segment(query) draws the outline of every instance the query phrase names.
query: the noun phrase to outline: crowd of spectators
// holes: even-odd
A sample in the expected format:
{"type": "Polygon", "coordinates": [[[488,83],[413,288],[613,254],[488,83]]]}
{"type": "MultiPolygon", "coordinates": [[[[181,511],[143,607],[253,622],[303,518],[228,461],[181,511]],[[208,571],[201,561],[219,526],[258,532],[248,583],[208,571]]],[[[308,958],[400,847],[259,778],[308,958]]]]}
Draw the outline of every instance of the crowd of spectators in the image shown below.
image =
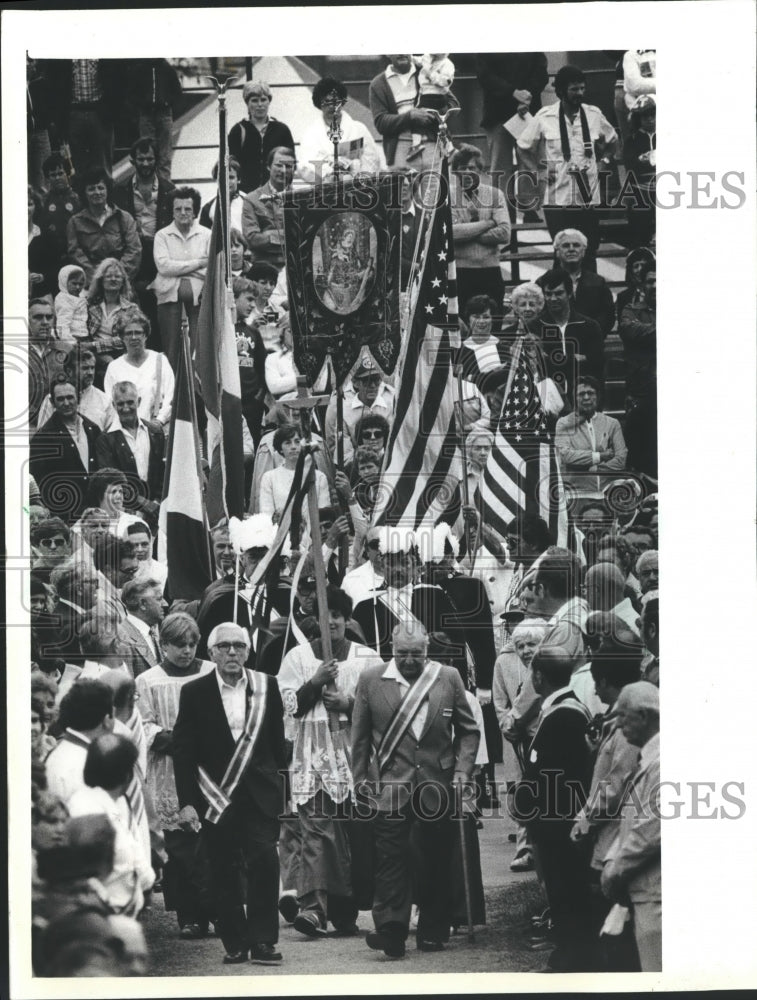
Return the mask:
{"type": "MultiPolygon", "coordinates": [[[[326,763],[302,759],[305,725],[341,711],[346,746],[357,677],[355,651],[380,643],[361,616],[379,593],[439,587],[450,601],[449,629],[428,618],[432,658],[458,669],[480,732],[475,819],[515,789],[516,872],[537,870],[548,910],[534,917],[532,948],[550,951],[553,970],[659,969],[659,828],[639,828],[617,809],[641,761],[645,795],[659,754],[659,641],[656,496],[657,432],[654,213],[654,52],[619,54],[625,97],[616,130],[598,108],[585,104],[585,75],[566,65],[555,76],[556,103],[540,107],[548,77],[543,53],[477,57],[484,104],[485,149],[452,138],[450,193],[462,336],[460,430],[467,446],[466,480],[448,504],[432,558],[424,564],[415,543],[403,549],[403,572],[370,523],[395,411],[396,386],[362,354],[339,406],[326,369],[311,389],[329,398],[313,415],[317,500],[337,648],[333,666],[321,669],[311,553],[297,579],[294,560],[284,554],[253,598],[249,578],[269,547],[288,495],[303,442],[286,283],[282,194],[296,184],[397,168],[406,178],[401,227],[407,244],[419,233],[416,177],[435,157],[439,118],[457,104],[450,56],[391,56],[369,87],[375,134],[342,109],[348,94],[342,81],[324,76],[313,88],[314,117],[300,137],[270,114],[272,105],[286,119],[286,94],[251,80],[242,89],[248,116],[229,133],[231,262],[243,421],[247,542],[225,520],[212,526],[213,582],[196,602],[166,592],[167,566],[159,517],[176,369],[185,324],[194,337],[206,274],[210,229],[219,204],[171,181],[172,125],[180,84],[166,60],[138,60],[118,73],[108,60],[29,60],[29,284],[32,729],[33,965],[44,976],[144,975],[149,966],[144,932],[156,892],[176,915],[181,938],[204,938],[216,923],[230,962],[245,960],[230,945],[199,823],[190,822],[173,778],[174,735],[184,688],[217,669],[221,678],[236,647],[217,632],[238,615],[237,592],[248,592],[243,663],[282,681],[292,789],[325,781],[326,763]],[[533,374],[571,501],[574,550],[558,549],[544,520],[519,518],[499,537],[471,504],[491,450],[510,371],[522,356],[533,374]],[[619,295],[596,270],[601,257],[599,176],[622,164],[618,131],[631,188],[644,203],[629,215],[625,284],[619,295]],[[503,260],[514,224],[547,227],[554,255],[536,279],[510,288],[503,260]],[[128,179],[113,184],[113,122],[125,108],[140,121],[128,179]],[[581,789],[554,821],[545,783],[553,765],[581,789]],[[518,167],[533,167],[537,199],[510,181],[518,167]],[[447,649],[469,627],[467,670],[447,649]],[[335,164],[328,131],[336,113],[344,138],[335,164]],[[504,763],[507,783],[498,789],[493,765],[504,763]],[[635,503],[615,503],[618,488],[635,503]]],[[[305,936],[325,934],[328,894],[350,897],[349,842],[328,863],[317,855],[323,831],[312,819],[312,795],[299,792],[281,832],[281,915],[305,936]]],[[[372,905],[358,887],[336,929],[353,934],[354,913],[372,905]]],[[[465,848],[475,884],[482,880],[474,820],[465,848]]],[[[277,964],[275,941],[251,942],[253,962],[277,964]]],[[[450,926],[466,922],[459,898],[450,901],[450,926]]],[[[454,859],[451,885],[460,891],[462,858],[454,859]]],[[[413,257],[403,254],[403,289],[409,286],[413,257]]],[[[303,507],[303,549],[310,545],[309,513],[303,507]]]]}

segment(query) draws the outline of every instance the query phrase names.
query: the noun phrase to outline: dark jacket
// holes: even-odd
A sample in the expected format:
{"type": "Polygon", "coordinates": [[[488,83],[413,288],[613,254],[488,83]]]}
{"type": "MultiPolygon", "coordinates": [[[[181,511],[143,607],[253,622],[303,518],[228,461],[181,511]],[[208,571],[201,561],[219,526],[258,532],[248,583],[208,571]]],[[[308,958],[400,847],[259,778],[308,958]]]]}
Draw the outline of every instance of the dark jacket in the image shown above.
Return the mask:
{"type": "Polygon", "coordinates": [[[182,87],[176,72],[166,59],[157,58],[153,59],[129,59],[124,74],[124,91],[127,104],[138,111],[164,110],[173,109],[182,93],[182,87]]]}
{"type": "Polygon", "coordinates": [[[256,189],[268,180],[269,174],[266,161],[271,151],[277,147],[285,147],[294,150],[295,144],[289,126],[271,117],[261,141],[259,130],[247,119],[240,120],[230,130],[228,139],[229,153],[239,161],[241,169],[239,184],[241,190],[247,193],[256,189]]]}
{"type": "MultiPolygon", "coordinates": [[[[173,205],[170,195],[175,189],[175,185],[159,176],[156,215],[156,232],[170,225],[173,220],[173,205]]],[[[113,201],[116,206],[127,212],[136,220],[136,215],[134,199],[133,176],[130,176],[127,180],[115,186],[113,192],[113,201]]]]}
{"type": "Polygon", "coordinates": [[[38,485],[43,503],[53,514],[69,521],[75,521],[85,508],[90,474],[100,466],[96,443],[102,435],[98,426],[86,417],[81,418],[88,445],[88,465],[84,467],[75,443],[59,414],[55,413],[35,433],[30,442],[30,463],[29,470],[38,485]]]}
{"type": "Polygon", "coordinates": [[[163,432],[147,428],[150,441],[150,452],[147,482],[141,480],[138,474],[135,459],[122,430],[114,430],[101,435],[97,445],[97,453],[100,468],[112,468],[123,471],[136,495],[133,503],[125,502],[128,508],[141,509],[145,501],[161,501],[163,488],[165,440],[163,432]]]}
{"type": "MultiPolygon", "coordinates": [[[[68,139],[69,122],[72,105],[73,82],[72,77],[72,60],[47,59],[41,61],[45,78],[49,81],[50,95],[54,110],[54,119],[63,138],[68,139]]],[[[107,122],[112,122],[117,115],[123,101],[123,81],[124,61],[117,59],[98,59],[99,79],[103,97],[99,107],[100,116],[107,122]]]]}
{"type": "MultiPolygon", "coordinates": [[[[176,788],[180,807],[192,804],[202,818],[207,808],[207,803],[198,785],[198,766],[202,766],[213,781],[220,785],[235,748],[235,743],[226,718],[218,685],[216,670],[184,685],[181,690],[178,715],[174,726],[172,746],[176,788]]],[[[232,802],[244,798],[251,799],[266,816],[276,819],[284,809],[284,781],[282,775],[286,768],[283,715],[283,707],[276,679],[269,676],[263,723],[250,761],[232,797],[232,802]]]]}
{"type": "MultiPolygon", "coordinates": [[[[616,317],[615,304],[612,293],[605,279],[591,271],[582,270],[573,298],[574,306],[576,312],[593,320],[600,326],[603,338],[609,334],[614,326],[616,317]]],[[[543,276],[536,279],[536,283],[543,287],[543,276]]]]}
{"type": "Polygon", "coordinates": [[[534,115],[541,107],[541,94],[548,82],[547,61],[544,53],[519,52],[479,55],[476,60],[477,74],[483,93],[483,115],[481,123],[482,128],[490,128],[509,120],[517,111],[518,103],[512,96],[514,90],[527,90],[533,95],[529,110],[534,115]]]}
{"type": "Polygon", "coordinates": [[[494,637],[490,604],[484,583],[479,578],[469,576],[462,573],[457,573],[439,583],[456,609],[455,625],[462,630],[466,642],[474,661],[476,688],[491,690],[495,655],[494,637]]]}
{"type": "Polygon", "coordinates": [[[618,331],[624,346],[624,353],[627,367],[626,378],[626,392],[637,399],[656,396],[656,310],[648,306],[642,295],[638,295],[632,303],[626,306],[620,318],[618,331]]]}

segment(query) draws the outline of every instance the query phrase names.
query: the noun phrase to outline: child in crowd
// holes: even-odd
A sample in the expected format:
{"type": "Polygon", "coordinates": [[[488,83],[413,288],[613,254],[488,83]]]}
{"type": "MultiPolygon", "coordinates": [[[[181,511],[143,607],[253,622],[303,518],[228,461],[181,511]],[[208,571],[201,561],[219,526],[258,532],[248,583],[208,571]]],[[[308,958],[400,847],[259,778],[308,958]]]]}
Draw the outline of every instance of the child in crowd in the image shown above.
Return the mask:
{"type": "MultiPolygon", "coordinates": [[[[444,114],[452,107],[460,106],[451,92],[451,86],[454,80],[455,67],[447,54],[427,54],[413,58],[419,70],[418,76],[419,90],[417,107],[432,109],[444,114]]],[[[421,154],[425,146],[422,134],[412,133],[413,144],[407,155],[407,161],[412,160],[421,154]]]]}
{"type": "Polygon", "coordinates": [[[48,236],[49,240],[53,243],[60,259],[66,256],[67,250],[67,225],[70,218],[81,210],[82,206],[79,196],[71,188],[70,181],[71,163],[59,152],[55,152],[45,159],[42,166],[47,191],[38,220],[41,231],[48,236]]]}
{"type": "Polygon", "coordinates": [[[59,292],[55,299],[56,329],[60,339],[86,338],[88,334],[87,320],[88,316],[88,303],[85,290],[86,280],[85,272],[77,265],[66,265],[59,270],[58,278],[59,292]]]}

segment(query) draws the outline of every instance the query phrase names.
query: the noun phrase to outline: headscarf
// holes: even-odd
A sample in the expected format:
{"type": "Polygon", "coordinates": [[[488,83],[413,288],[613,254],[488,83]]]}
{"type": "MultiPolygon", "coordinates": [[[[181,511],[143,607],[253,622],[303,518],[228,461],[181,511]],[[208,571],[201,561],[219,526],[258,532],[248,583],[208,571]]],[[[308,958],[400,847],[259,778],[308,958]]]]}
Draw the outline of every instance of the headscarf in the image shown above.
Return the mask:
{"type": "Polygon", "coordinates": [[[86,281],[85,273],[82,268],[77,265],[65,265],[60,270],[58,274],[58,285],[61,292],[68,294],[68,281],[73,274],[78,272],[84,276],[86,281]]]}

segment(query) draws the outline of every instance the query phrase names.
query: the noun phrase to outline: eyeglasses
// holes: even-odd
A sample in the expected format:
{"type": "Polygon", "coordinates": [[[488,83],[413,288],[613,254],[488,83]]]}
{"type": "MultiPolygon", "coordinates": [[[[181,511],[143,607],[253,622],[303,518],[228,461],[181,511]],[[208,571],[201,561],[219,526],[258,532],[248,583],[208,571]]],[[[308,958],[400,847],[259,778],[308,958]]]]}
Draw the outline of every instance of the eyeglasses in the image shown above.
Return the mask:
{"type": "Polygon", "coordinates": [[[62,547],[66,545],[67,543],[66,539],[59,537],[52,537],[48,538],[40,539],[39,545],[44,548],[62,547]]]}
{"type": "Polygon", "coordinates": [[[361,432],[361,438],[372,440],[379,439],[383,439],[383,432],[379,429],[366,429],[361,432]]]}
{"type": "Polygon", "coordinates": [[[225,652],[232,651],[241,651],[249,649],[246,643],[240,642],[229,642],[224,641],[215,643],[215,648],[225,652]]]}

